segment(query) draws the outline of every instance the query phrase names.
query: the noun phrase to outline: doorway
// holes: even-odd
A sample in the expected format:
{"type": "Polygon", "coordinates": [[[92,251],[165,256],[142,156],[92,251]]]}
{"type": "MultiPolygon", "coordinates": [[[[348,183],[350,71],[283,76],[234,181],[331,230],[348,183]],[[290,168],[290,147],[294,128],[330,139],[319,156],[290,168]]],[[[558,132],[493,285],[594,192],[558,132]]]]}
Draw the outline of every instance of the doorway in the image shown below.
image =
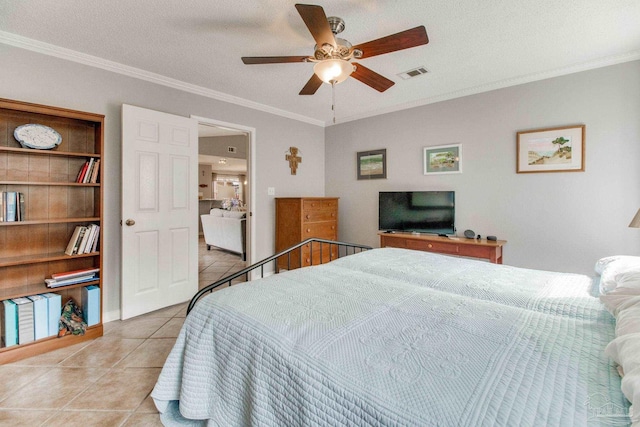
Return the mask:
{"type": "Polygon", "coordinates": [[[198,161],[199,165],[198,180],[198,194],[199,214],[198,218],[199,236],[199,287],[205,286],[250,264],[254,256],[254,213],[253,202],[255,198],[253,181],[255,166],[253,153],[255,153],[255,129],[201,117],[191,116],[198,120],[198,161]],[[246,261],[242,261],[242,256],[237,253],[205,244],[200,214],[208,214],[211,208],[222,208],[226,210],[245,212],[246,261]]]}

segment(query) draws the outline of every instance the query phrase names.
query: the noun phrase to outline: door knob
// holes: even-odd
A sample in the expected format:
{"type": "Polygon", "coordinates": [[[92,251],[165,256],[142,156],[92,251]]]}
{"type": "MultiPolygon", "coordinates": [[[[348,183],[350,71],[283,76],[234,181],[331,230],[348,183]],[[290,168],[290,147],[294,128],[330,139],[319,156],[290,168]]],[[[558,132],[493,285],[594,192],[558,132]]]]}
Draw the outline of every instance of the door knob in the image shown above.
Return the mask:
{"type": "Polygon", "coordinates": [[[125,222],[126,225],[129,226],[133,226],[135,223],[136,222],[132,219],[127,219],[125,222]]]}

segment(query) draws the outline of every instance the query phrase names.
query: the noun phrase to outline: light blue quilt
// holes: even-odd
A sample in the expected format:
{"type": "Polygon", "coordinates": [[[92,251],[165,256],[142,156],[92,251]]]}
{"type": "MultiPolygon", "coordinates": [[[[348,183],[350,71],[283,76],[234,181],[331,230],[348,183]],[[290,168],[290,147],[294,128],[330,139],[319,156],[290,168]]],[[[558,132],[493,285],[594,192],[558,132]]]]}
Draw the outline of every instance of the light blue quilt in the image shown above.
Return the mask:
{"type": "Polygon", "coordinates": [[[620,378],[602,350],[614,337],[614,320],[591,294],[592,281],[586,276],[546,272],[494,265],[484,262],[385,247],[349,256],[325,265],[291,271],[218,291],[202,299],[189,315],[152,393],[164,425],[261,426],[543,426],[629,425],[628,405],[620,390],[620,378]]]}

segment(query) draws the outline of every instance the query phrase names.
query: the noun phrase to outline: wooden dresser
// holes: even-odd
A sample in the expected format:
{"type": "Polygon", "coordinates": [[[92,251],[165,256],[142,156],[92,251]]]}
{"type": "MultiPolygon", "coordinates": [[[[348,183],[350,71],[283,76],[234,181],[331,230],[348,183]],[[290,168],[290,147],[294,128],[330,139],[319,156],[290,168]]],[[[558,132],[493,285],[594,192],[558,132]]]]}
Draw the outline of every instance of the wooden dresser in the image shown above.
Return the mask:
{"type": "Polygon", "coordinates": [[[503,240],[491,241],[454,237],[450,238],[431,235],[419,235],[408,233],[391,233],[379,232],[381,247],[394,247],[446,254],[486,259],[493,263],[502,264],[503,254],[503,247],[507,242],[503,240]]]}
{"type": "MultiPolygon", "coordinates": [[[[338,198],[318,197],[302,197],[300,198],[276,198],[276,232],[275,245],[276,253],[286,249],[306,239],[313,237],[331,240],[337,240],[338,226],[338,198]]],[[[293,269],[311,265],[312,259],[310,246],[306,245],[301,251],[293,251],[290,257],[281,257],[278,261],[278,269],[293,269]]],[[[333,247],[330,254],[329,245],[313,244],[313,264],[320,264],[320,255],[322,251],[322,261],[327,262],[330,257],[337,258],[337,247],[333,247]]]]}

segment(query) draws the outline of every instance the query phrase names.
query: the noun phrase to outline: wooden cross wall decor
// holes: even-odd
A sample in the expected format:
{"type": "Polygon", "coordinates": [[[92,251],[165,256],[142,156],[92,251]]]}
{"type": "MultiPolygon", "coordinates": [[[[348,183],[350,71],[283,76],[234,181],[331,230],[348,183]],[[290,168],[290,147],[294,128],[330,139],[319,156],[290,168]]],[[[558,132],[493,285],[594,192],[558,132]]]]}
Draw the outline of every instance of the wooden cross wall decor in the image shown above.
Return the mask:
{"type": "Polygon", "coordinates": [[[298,164],[302,162],[302,158],[301,157],[297,155],[299,151],[297,147],[290,147],[289,149],[289,153],[287,154],[286,155],[285,159],[289,162],[289,166],[291,170],[291,175],[296,175],[296,171],[298,166],[298,164]]]}

